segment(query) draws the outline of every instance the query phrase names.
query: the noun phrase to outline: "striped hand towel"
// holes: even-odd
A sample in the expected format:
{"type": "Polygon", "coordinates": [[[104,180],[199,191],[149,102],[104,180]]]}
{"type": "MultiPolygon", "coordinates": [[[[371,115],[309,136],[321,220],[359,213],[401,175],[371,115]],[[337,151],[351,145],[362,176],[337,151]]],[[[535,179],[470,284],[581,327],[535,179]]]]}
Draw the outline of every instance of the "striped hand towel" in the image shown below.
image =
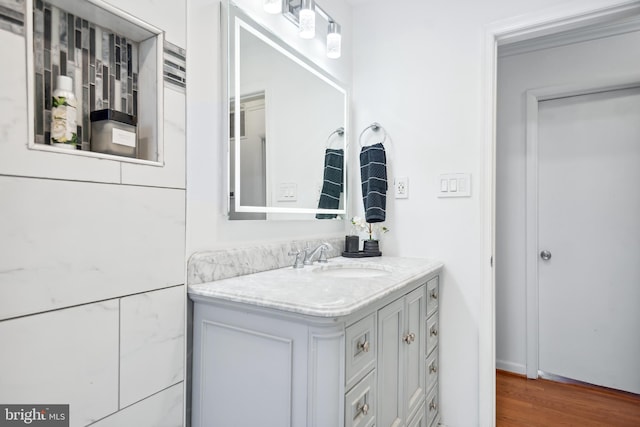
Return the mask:
{"type": "Polygon", "coordinates": [[[371,223],[383,222],[386,218],[386,192],[388,188],[387,182],[386,157],[384,147],[382,143],[378,143],[373,145],[363,147],[360,154],[362,193],[364,205],[366,222],[371,223]]]}
{"type": "MultiPolygon", "coordinates": [[[[318,209],[338,209],[341,195],[343,191],[343,176],[344,154],[343,149],[326,149],[325,153],[324,172],[322,191],[319,200],[318,209]]],[[[337,214],[319,214],[315,214],[317,219],[329,219],[336,218],[337,214]]]]}

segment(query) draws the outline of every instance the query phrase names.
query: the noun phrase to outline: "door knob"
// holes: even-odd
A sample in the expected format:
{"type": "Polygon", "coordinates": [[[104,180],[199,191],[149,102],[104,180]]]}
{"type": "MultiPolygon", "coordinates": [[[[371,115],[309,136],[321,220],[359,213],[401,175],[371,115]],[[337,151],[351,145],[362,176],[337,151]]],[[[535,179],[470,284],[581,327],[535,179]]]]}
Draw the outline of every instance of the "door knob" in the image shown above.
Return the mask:
{"type": "Polygon", "coordinates": [[[545,261],[550,259],[552,255],[550,251],[544,250],[540,253],[540,257],[545,261]]]}

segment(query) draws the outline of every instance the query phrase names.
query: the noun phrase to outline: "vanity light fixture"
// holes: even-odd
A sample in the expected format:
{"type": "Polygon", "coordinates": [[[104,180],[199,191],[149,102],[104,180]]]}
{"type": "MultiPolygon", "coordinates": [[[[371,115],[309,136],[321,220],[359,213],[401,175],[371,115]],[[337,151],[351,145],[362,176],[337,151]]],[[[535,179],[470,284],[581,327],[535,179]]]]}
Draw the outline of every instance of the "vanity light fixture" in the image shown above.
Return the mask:
{"type": "Polygon", "coordinates": [[[304,39],[313,39],[315,36],[315,24],[316,16],[314,8],[315,4],[314,0],[302,0],[300,5],[299,16],[299,36],[304,39]]]}
{"type": "Polygon", "coordinates": [[[263,7],[266,12],[272,14],[278,14],[282,12],[282,0],[263,0],[263,7]]]}
{"type": "MultiPolygon", "coordinates": [[[[339,24],[319,6],[315,2],[315,0],[282,0],[283,15],[299,28],[299,37],[306,39],[315,39],[316,15],[318,15],[328,23],[326,42],[326,53],[329,58],[335,59],[341,57],[341,28],[339,24]]],[[[264,1],[266,11],[266,3],[271,0],[264,0],[264,1]]]]}
{"type": "Polygon", "coordinates": [[[326,51],[327,57],[333,59],[338,59],[341,55],[341,28],[339,24],[335,22],[330,21],[328,25],[327,37],[326,42],[326,51]]]}

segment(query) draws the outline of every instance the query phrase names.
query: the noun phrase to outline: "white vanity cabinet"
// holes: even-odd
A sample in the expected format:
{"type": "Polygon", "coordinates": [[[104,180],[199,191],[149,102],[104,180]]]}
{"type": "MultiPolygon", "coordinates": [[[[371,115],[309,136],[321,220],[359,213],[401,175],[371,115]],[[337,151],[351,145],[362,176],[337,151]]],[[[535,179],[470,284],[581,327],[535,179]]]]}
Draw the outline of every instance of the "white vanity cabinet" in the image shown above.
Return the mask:
{"type": "MultiPolygon", "coordinates": [[[[437,283],[440,266],[407,281],[379,297],[367,299],[368,303],[338,316],[321,316],[270,307],[264,299],[251,304],[226,297],[215,298],[189,290],[194,303],[193,400],[192,423],[193,427],[374,427],[408,426],[431,427],[435,419],[428,410],[427,394],[437,391],[432,374],[428,374],[428,321],[429,303],[428,284],[437,283]]],[[[254,290],[257,276],[250,280],[254,290]]]]}
{"type": "Polygon", "coordinates": [[[438,382],[439,358],[438,353],[439,319],[438,315],[439,299],[439,277],[437,276],[427,281],[427,308],[426,331],[426,377],[427,375],[426,390],[427,396],[425,405],[426,415],[426,422],[425,427],[430,427],[436,425],[439,421],[440,417],[438,401],[439,397],[438,382]]]}

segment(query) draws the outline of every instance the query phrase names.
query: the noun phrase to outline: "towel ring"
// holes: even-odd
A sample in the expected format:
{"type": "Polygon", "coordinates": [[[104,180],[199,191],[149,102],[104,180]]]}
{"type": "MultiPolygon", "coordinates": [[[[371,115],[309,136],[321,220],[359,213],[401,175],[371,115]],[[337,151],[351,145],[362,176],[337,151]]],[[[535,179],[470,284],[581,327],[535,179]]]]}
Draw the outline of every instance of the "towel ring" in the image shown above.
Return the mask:
{"type": "Polygon", "coordinates": [[[345,131],[344,127],[339,127],[331,133],[329,135],[326,140],[325,146],[328,148],[330,144],[330,140],[333,135],[337,134],[341,137],[344,136],[345,131]]]}
{"type": "Polygon", "coordinates": [[[362,141],[362,137],[365,133],[367,131],[370,129],[376,132],[381,129],[383,129],[382,130],[384,134],[382,141],[380,143],[384,144],[387,138],[387,134],[385,129],[379,124],[379,123],[375,122],[368,126],[360,133],[359,138],[359,144],[362,148],[363,146],[362,141]]]}

